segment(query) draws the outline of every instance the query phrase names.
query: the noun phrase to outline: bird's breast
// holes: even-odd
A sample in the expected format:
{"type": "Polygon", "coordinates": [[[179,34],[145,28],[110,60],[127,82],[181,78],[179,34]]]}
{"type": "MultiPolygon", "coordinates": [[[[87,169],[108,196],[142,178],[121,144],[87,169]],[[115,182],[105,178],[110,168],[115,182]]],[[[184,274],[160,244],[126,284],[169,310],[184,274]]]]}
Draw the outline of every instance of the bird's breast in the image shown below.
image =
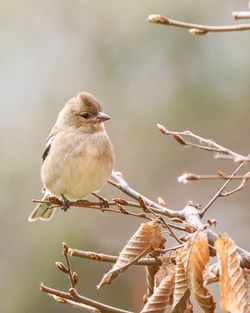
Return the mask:
{"type": "Polygon", "coordinates": [[[113,167],[114,160],[112,143],[106,133],[100,134],[79,134],[71,133],[58,136],[53,141],[49,154],[42,165],[41,174],[42,180],[45,187],[51,194],[61,198],[61,193],[67,198],[71,200],[76,200],[85,198],[87,195],[102,188],[111,174],[113,167]]]}

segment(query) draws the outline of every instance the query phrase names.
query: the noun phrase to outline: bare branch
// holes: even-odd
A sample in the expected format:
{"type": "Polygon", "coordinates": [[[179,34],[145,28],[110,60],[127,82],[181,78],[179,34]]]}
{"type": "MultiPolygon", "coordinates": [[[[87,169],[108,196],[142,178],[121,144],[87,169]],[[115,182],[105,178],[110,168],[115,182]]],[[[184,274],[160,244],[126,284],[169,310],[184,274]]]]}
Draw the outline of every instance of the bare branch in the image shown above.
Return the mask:
{"type": "MultiPolygon", "coordinates": [[[[90,201],[86,200],[73,201],[69,201],[69,206],[72,207],[86,208],[91,209],[98,210],[102,212],[106,212],[120,214],[132,216],[149,220],[151,220],[150,216],[149,218],[145,213],[136,213],[125,210],[123,207],[128,207],[141,208],[140,204],[132,202],[127,201],[122,199],[113,199],[113,201],[107,201],[108,206],[115,206],[119,208],[117,209],[113,209],[109,207],[103,207],[103,203],[101,201],[95,202],[90,201]],[[124,205],[120,205],[120,202],[124,203],[122,204],[124,205]]],[[[46,203],[50,204],[50,207],[57,208],[61,208],[63,205],[63,201],[55,197],[49,197],[49,200],[46,201],[33,199],[32,202],[35,203],[46,203]]]]}
{"type": "Polygon", "coordinates": [[[232,177],[231,175],[226,174],[222,172],[217,173],[219,174],[209,175],[204,175],[187,172],[186,172],[177,178],[178,182],[186,184],[187,183],[192,181],[205,180],[229,180],[227,179],[236,180],[246,180],[250,179],[250,177],[248,174],[248,173],[244,175],[236,175],[232,177]]]}
{"type": "MultiPolygon", "coordinates": [[[[75,301],[60,297],[53,295],[51,295],[56,301],[62,304],[66,304],[71,305],[71,306],[79,309],[83,309],[88,311],[92,313],[100,313],[101,311],[91,306],[76,302],[75,301]]],[[[49,293],[48,295],[50,295],[49,293]]]]}
{"type": "MultiPolygon", "coordinates": [[[[91,251],[86,251],[70,248],[69,249],[69,255],[81,258],[88,259],[101,262],[115,263],[117,261],[118,257],[118,256],[109,255],[101,253],[99,253],[91,251]]],[[[133,265],[142,266],[149,266],[160,265],[163,263],[162,262],[160,258],[152,257],[144,257],[133,263],[133,265]]],[[[163,251],[165,253],[176,250],[177,249],[183,246],[183,244],[179,245],[168,248],[163,251]]]]}
{"type": "Polygon", "coordinates": [[[182,28],[188,29],[190,33],[197,35],[202,35],[206,34],[210,32],[224,32],[241,31],[250,30],[250,24],[243,24],[224,26],[213,26],[197,24],[189,23],[184,22],[171,19],[161,15],[152,14],[154,15],[149,15],[148,20],[149,22],[153,23],[182,28]]]}
{"type": "MultiPolygon", "coordinates": [[[[249,154],[248,156],[236,169],[230,177],[223,185],[213,197],[203,209],[200,213],[200,215],[202,218],[210,206],[214,203],[217,198],[221,197],[223,192],[226,187],[230,182],[233,176],[235,176],[239,171],[245,164],[248,160],[249,158],[249,154]]],[[[241,189],[242,189],[244,185],[243,185],[241,189]]]]}
{"type": "Polygon", "coordinates": [[[72,288],[75,288],[76,283],[74,278],[73,275],[71,268],[71,267],[68,256],[69,250],[68,252],[69,248],[68,245],[65,243],[63,243],[63,254],[65,258],[67,266],[68,273],[66,274],[69,276],[70,282],[72,288]]]}
{"type": "MultiPolygon", "coordinates": [[[[73,256],[82,258],[87,259],[103,262],[107,262],[114,263],[117,261],[118,257],[119,256],[114,256],[101,253],[92,252],[75,249],[70,248],[69,251],[70,255],[73,256]]],[[[162,261],[158,258],[152,258],[146,257],[140,259],[134,263],[132,264],[135,265],[146,266],[157,265],[161,265],[162,261]]]]}
{"type": "Polygon", "coordinates": [[[132,313],[132,312],[116,308],[93,300],[79,295],[76,291],[75,289],[71,288],[69,293],[64,292],[59,290],[48,287],[41,283],[40,286],[41,291],[42,291],[50,295],[53,295],[59,297],[63,299],[67,299],[75,302],[76,303],[80,303],[94,308],[104,313],[132,313]]]}
{"type": "Polygon", "coordinates": [[[225,197],[230,195],[236,192],[240,191],[244,188],[245,184],[250,177],[246,177],[242,180],[241,184],[237,187],[227,192],[221,193],[221,197],[225,197]]]}
{"type": "Polygon", "coordinates": [[[146,205],[150,207],[151,210],[158,214],[161,214],[170,217],[170,218],[175,217],[181,218],[180,213],[177,211],[172,210],[164,207],[144,196],[133,189],[132,189],[124,179],[114,171],[112,172],[112,176],[116,181],[116,182],[109,180],[108,182],[112,185],[121,190],[132,198],[138,201],[139,201],[140,197],[144,201],[146,205]]]}
{"type": "Polygon", "coordinates": [[[199,149],[221,154],[229,156],[236,162],[242,162],[248,158],[248,157],[235,152],[225,147],[220,145],[213,141],[209,139],[204,138],[195,134],[190,131],[183,131],[179,132],[173,131],[168,130],[167,128],[160,124],[157,124],[157,127],[162,134],[168,135],[172,135],[176,140],[177,141],[183,145],[186,146],[199,149]],[[188,141],[186,141],[182,136],[190,137],[196,140],[200,143],[198,144],[188,141]]]}

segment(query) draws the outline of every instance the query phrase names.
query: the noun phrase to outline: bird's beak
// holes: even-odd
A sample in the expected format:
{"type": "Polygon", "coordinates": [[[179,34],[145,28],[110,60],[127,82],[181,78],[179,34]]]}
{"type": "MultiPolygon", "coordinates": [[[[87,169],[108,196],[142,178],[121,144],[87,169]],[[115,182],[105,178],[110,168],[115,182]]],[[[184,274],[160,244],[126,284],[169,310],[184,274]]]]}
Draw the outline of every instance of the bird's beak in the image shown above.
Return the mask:
{"type": "Polygon", "coordinates": [[[98,112],[97,117],[97,122],[100,123],[110,119],[110,116],[109,116],[103,112],[98,112]]]}

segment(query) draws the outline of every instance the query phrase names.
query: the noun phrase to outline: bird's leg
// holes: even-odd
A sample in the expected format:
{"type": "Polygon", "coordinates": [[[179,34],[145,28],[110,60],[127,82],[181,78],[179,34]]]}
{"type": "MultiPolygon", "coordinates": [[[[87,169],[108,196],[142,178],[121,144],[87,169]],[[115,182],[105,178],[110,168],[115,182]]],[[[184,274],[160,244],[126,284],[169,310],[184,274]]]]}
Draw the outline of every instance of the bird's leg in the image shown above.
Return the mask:
{"type": "Polygon", "coordinates": [[[70,201],[62,194],[61,193],[63,205],[62,206],[62,210],[65,212],[69,209],[70,205],[70,201]]]}
{"type": "Polygon", "coordinates": [[[100,200],[101,204],[101,208],[109,208],[109,204],[107,199],[106,199],[94,192],[92,192],[92,195],[96,197],[100,200]]]}

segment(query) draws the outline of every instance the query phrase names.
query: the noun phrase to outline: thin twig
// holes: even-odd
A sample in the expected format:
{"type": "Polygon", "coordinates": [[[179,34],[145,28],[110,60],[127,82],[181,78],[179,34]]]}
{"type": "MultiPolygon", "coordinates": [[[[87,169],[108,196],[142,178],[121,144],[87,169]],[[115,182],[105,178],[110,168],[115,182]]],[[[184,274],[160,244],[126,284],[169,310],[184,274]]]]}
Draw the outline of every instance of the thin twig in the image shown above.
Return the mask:
{"type": "MultiPolygon", "coordinates": [[[[79,200],[77,201],[69,201],[69,205],[72,206],[86,208],[92,208],[96,207],[104,209],[103,208],[103,203],[100,201],[93,201],[83,200],[79,200]]],[[[117,206],[117,204],[119,201],[123,201],[123,204],[121,205],[125,206],[139,208],[141,207],[140,204],[133,202],[128,201],[121,199],[116,199],[116,198],[111,201],[109,201],[106,203],[110,206],[117,206]]],[[[60,206],[64,205],[63,204],[63,202],[59,199],[55,197],[49,197],[49,200],[42,200],[34,199],[30,200],[34,203],[38,203],[53,204],[60,206]]]]}
{"type": "MultiPolygon", "coordinates": [[[[69,248],[69,254],[72,256],[93,260],[101,262],[105,262],[114,263],[118,260],[118,256],[109,255],[101,253],[92,252],[69,248]]],[[[161,265],[161,260],[156,258],[142,258],[139,260],[132,264],[134,265],[145,266],[157,265],[161,265]]]]}
{"type": "Polygon", "coordinates": [[[72,288],[70,289],[70,293],[63,292],[59,290],[48,287],[41,283],[40,286],[41,291],[42,291],[50,295],[54,295],[61,298],[71,300],[75,302],[90,306],[95,308],[104,313],[132,313],[132,312],[116,308],[93,300],[79,295],[76,291],[76,290],[72,288]]]}
{"type": "Polygon", "coordinates": [[[240,180],[244,179],[246,180],[250,179],[250,177],[245,175],[235,175],[234,177],[230,177],[232,176],[221,172],[217,174],[211,175],[203,175],[192,173],[185,172],[180,176],[177,178],[178,182],[186,184],[187,183],[192,181],[205,180],[227,180],[230,178],[233,180],[240,180]]]}
{"type": "Polygon", "coordinates": [[[202,218],[210,206],[214,203],[217,198],[220,197],[223,191],[230,182],[233,176],[235,176],[239,171],[245,164],[248,160],[249,158],[249,154],[246,159],[240,164],[232,174],[230,177],[222,186],[216,193],[208,203],[200,212],[200,215],[202,218]]]}
{"type": "Polygon", "coordinates": [[[169,235],[175,239],[179,244],[182,244],[182,242],[175,234],[171,227],[165,222],[163,218],[160,218],[161,221],[164,227],[168,229],[169,233],[169,235]]]}
{"type": "Polygon", "coordinates": [[[216,153],[218,153],[231,156],[236,162],[242,162],[248,158],[248,157],[235,152],[209,139],[204,138],[195,134],[190,131],[171,131],[169,130],[164,126],[160,124],[157,124],[157,127],[161,133],[167,135],[171,135],[181,144],[189,147],[196,148],[216,153]],[[198,141],[201,144],[197,144],[186,140],[181,136],[185,136],[190,137],[198,141]]]}
{"type": "Polygon", "coordinates": [[[163,254],[164,252],[164,254],[171,251],[174,251],[184,246],[184,243],[181,244],[170,248],[164,249],[163,254]]]}
{"type": "MultiPolygon", "coordinates": [[[[110,208],[102,207],[102,202],[91,202],[86,200],[82,200],[76,201],[75,202],[69,201],[70,208],[71,207],[75,207],[86,208],[96,210],[98,210],[102,212],[106,212],[120,214],[132,216],[149,220],[153,220],[144,213],[136,213],[128,211],[124,209],[121,209],[122,206],[132,207],[137,208],[141,208],[140,204],[123,200],[123,199],[116,199],[113,201],[109,201],[107,202],[109,206],[118,206],[118,210],[110,208]],[[121,204],[120,206],[118,200],[120,201],[124,201],[126,203],[121,206],[121,204]]],[[[52,205],[51,208],[61,208],[63,204],[63,202],[55,197],[51,197],[46,201],[33,199],[32,202],[35,203],[46,203],[52,205]]]]}
{"type": "Polygon", "coordinates": [[[65,258],[67,266],[69,279],[70,279],[71,287],[74,288],[75,288],[75,284],[74,279],[72,273],[71,267],[68,257],[68,252],[69,248],[67,244],[65,243],[63,243],[63,254],[65,258]]]}
{"type": "Polygon", "coordinates": [[[161,15],[152,14],[154,15],[149,15],[148,20],[149,22],[159,24],[170,26],[174,26],[176,27],[188,29],[190,33],[197,35],[202,35],[206,34],[210,32],[224,32],[241,31],[250,30],[250,24],[243,24],[224,26],[215,26],[196,24],[192,23],[188,23],[171,19],[161,15]]]}
{"type": "Polygon", "coordinates": [[[221,197],[225,197],[231,195],[236,192],[240,191],[244,188],[246,181],[247,183],[248,178],[244,178],[239,186],[229,191],[222,193],[221,192],[221,197]]]}
{"type": "Polygon", "coordinates": [[[95,308],[88,305],[82,304],[84,303],[79,303],[75,301],[60,297],[53,295],[47,294],[53,297],[56,301],[62,304],[67,304],[71,306],[79,309],[83,309],[88,311],[92,313],[100,313],[101,311],[95,308]]]}

